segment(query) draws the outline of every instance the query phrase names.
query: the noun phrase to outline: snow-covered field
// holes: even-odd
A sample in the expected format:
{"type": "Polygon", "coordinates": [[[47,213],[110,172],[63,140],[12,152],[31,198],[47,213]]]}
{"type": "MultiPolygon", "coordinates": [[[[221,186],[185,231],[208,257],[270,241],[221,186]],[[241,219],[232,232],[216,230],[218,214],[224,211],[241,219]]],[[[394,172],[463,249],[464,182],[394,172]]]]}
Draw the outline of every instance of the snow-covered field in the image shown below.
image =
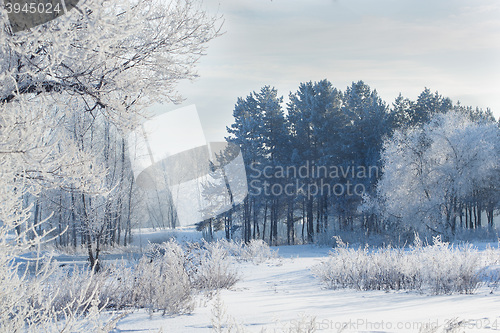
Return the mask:
{"type": "Polygon", "coordinates": [[[410,292],[358,291],[345,289],[341,290],[329,290],[324,288],[319,279],[313,275],[311,268],[325,260],[330,248],[307,245],[277,247],[280,257],[257,265],[249,262],[235,263],[240,274],[240,280],[229,290],[222,290],[218,296],[209,297],[201,295],[197,296],[194,311],[190,314],[169,317],[154,313],[151,317],[145,310],[131,312],[119,321],[114,332],[208,332],[212,331],[229,332],[314,332],[314,330],[324,332],[443,332],[451,321],[462,322],[460,329],[452,332],[479,332],[500,331],[500,291],[492,291],[485,285],[472,295],[459,294],[433,296],[426,293],[410,292]]]}

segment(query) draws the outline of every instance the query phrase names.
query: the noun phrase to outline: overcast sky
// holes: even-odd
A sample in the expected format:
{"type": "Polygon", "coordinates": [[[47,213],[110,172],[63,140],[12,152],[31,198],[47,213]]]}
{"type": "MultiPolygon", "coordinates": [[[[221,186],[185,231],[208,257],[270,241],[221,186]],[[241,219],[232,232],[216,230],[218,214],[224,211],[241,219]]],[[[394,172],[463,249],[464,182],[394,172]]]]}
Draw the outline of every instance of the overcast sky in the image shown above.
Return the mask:
{"type": "MultiPolygon", "coordinates": [[[[498,118],[500,114],[500,1],[496,0],[248,0],[205,0],[205,6],[213,13],[218,12],[224,16],[224,35],[211,42],[205,57],[199,63],[200,78],[194,82],[181,84],[180,91],[187,101],[182,105],[195,104],[197,108],[209,140],[221,140],[225,134],[225,127],[232,122],[232,111],[237,97],[243,97],[265,85],[275,86],[286,99],[290,91],[296,91],[300,82],[328,79],[342,91],[354,81],[362,80],[376,90],[389,105],[400,92],[406,97],[414,100],[425,87],[466,105],[490,107],[498,118]]],[[[179,106],[164,106],[165,111],[179,106]]]]}

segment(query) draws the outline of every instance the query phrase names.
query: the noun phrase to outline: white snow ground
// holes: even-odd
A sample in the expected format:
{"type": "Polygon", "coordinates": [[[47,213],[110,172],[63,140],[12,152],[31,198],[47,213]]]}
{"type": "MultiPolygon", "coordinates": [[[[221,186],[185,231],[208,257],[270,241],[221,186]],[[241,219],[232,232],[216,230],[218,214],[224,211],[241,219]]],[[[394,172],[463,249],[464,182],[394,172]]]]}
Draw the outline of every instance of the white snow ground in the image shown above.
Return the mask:
{"type": "MultiPolygon", "coordinates": [[[[432,296],[409,292],[397,292],[341,290],[326,290],[312,274],[311,267],[324,260],[330,249],[307,245],[278,247],[281,258],[257,265],[250,263],[235,263],[241,273],[241,280],[230,290],[222,290],[220,298],[226,310],[226,323],[238,323],[247,332],[289,332],[305,332],[305,323],[315,317],[315,326],[319,332],[418,332],[423,324],[443,327],[450,320],[455,319],[468,321],[460,332],[481,332],[500,331],[500,290],[490,293],[490,288],[484,287],[472,295],[448,295],[432,296]]],[[[137,311],[126,316],[118,322],[115,332],[190,332],[211,332],[215,297],[210,300],[199,295],[193,314],[169,317],[156,314],[150,317],[145,311],[137,311]]]]}

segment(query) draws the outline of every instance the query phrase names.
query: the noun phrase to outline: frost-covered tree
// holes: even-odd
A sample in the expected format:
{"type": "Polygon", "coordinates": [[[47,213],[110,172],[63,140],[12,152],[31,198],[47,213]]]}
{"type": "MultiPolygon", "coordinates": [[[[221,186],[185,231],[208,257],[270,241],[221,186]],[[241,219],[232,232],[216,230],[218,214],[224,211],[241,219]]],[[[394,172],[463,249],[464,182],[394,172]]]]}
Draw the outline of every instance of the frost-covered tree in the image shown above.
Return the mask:
{"type": "MultiPolygon", "coordinates": [[[[50,278],[53,268],[41,269],[41,261],[36,261],[36,276],[31,276],[18,266],[18,258],[26,252],[38,249],[48,232],[38,227],[45,220],[39,220],[36,225],[31,221],[30,215],[31,206],[24,205],[23,197],[27,195],[37,195],[44,189],[57,186],[62,188],[73,189],[88,193],[101,193],[105,190],[102,185],[102,174],[106,171],[98,165],[93,157],[80,150],[66,133],[58,129],[65,115],[41,103],[30,103],[22,97],[7,104],[0,105],[0,288],[0,326],[2,330],[10,332],[27,331],[58,331],[54,323],[62,316],[66,315],[66,329],[77,331],[84,328],[76,326],[84,317],[68,308],[62,309],[53,307],[52,299],[42,299],[47,295],[42,288],[50,278]]],[[[90,304],[94,299],[85,297],[80,299],[75,298],[72,304],[81,309],[98,310],[90,304]]]]}
{"type": "MultiPolygon", "coordinates": [[[[320,152],[318,148],[318,140],[321,140],[316,135],[314,122],[321,118],[320,114],[324,113],[327,110],[319,110],[316,99],[319,93],[316,88],[318,84],[310,81],[305,83],[300,84],[298,90],[294,93],[290,93],[287,107],[288,115],[287,119],[289,123],[291,133],[291,140],[293,149],[292,162],[296,167],[305,166],[308,170],[308,175],[314,166],[318,161],[320,157],[320,152]]],[[[313,242],[314,234],[314,203],[315,197],[306,191],[306,193],[297,194],[302,200],[303,213],[302,222],[306,229],[307,239],[308,242],[313,242]]],[[[307,187],[312,186],[316,180],[309,177],[299,177],[300,184],[307,187]]]]}
{"type": "MultiPolygon", "coordinates": [[[[95,232],[111,221],[112,209],[107,209],[106,199],[121,178],[119,165],[115,177],[108,176],[113,170],[111,140],[105,126],[111,126],[121,135],[147,115],[144,110],[153,103],[177,101],[181,99],[174,89],[179,80],[196,78],[195,64],[204,51],[208,42],[219,34],[216,19],[209,17],[194,0],[153,1],[147,0],[127,0],[116,3],[104,0],[80,1],[77,7],[59,18],[25,31],[13,32],[5,7],[0,7],[0,245],[0,290],[0,327],[8,331],[22,331],[25,324],[33,325],[34,330],[46,320],[58,320],[48,299],[46,313],[37,312],[32,296],[39,297],[37,293],[27,294],[27,277],[16,270],[16,257],[40,242],[45,233],[30,222],[30,207],[22,197],[37,196],[43,191],[54,189],[69,191],[72,200],[70,208],[75,214],[74,203],[79,199],[87,230],[82,230],[82,235],[87,235],[89,244],[100,241],[95,232]],[[97,197],[105,205],[92,207],[91,201],[97,197]],[[96,131],[97,123],[105,128],[103,132],[96,131]]],[[[96,248],[91,244],[89,248],[89,257],[95,259],[96,248]]],[[[123,155],[117,154],[116,158],[123,159],[123,155]]]]}
{"type": "MultiPolygon", "coordinates": [[[[396,219],[405,225],[418,230],[448,235],[453,234],[458,226],[458,221],[466,207],[472,200],[478,200],[478,193],[483,194],[481,198],[487,202],[494,202],[498,209],[498,187],[500,183],[500,131],[494,122],[475,122],[462,113],[450,112],[435,115],[430,122],[422,127],[415,127],[396,131],[393,136],[385,142],[382,157],[384,165],[383,176],[378,185],[378,195],[382,201],[386,219],[396,219]]],[[[479,215],[486,205],[478,205],[475,201],[479,215]]]]}
{"type": "Polygon", "coordinates": [[[393,103],[390,114],[391,127],[394,129],[405,127],[412,126],[414,114],[414,109],[415,107],[414,102],[407,98],[404,98],[400,93],[393,103]]]}
{"type": "Polygon", "coordinates": [[[390,116],[391,124],[394,129],[405,127],[411,127],[417,125],[421,126],[428,122],[435,113],[444,113],[449,111],[453,108],[452,101],[448,98],[444,97],[437,92],[437,91],[433,94],[429,88],[425,88],[415,101],[405,98],[400,93],[393,103],[390,116]]]}
{"type": "MultiPolygon", "coordinates": [[[[263,140],[265,161],[263,166],[272,168],[281,167],[286,167],[289,163],[291,154],[289,132],[283,109],[282,108],[283,98],[278,96],[277,90],[268,86],[264,86],[256,96],[259,106],[260,111],[263,115],[263,125],[261,129],[261,133],[263,140]]],[[[272,190],[270,194],[266,196],[264,206],[269,204],[270,218],[270,242],[276,244],[278,241],[278,228],[280,217],[285,214],[280,214],[280,210],[285,206],[285,200],[288,207],[288,216],[287,220],[288,230],[288,241],[290,242],[292,222],[290,219],[291,209],[293,209],[293,198],[284,193],[281,195],[273,195],[272,190]]],[[[284,186],[285,179],[274,177],[267,177],[265,180],[272,186],[284,186]]],[[[254,232],[258,224],[257,222],[258,214],[254,213],[254,232]]],[[[260,208],[258,204],[255,209],[261,209],[263,205],[261,202],[260,208]]],[[[263,237],[265,237],[265,232],[263,229],[263,237]]]]}
{"type": "MultiPolygon", "coordinates": [[[[248,169],[250,186],[257,176],[262,177],[266,170],[268,186],[293,184],[296,193],[271,194],[245,206],[243,218],[247,226],[251,218],[261,214],[265,233],[268,216],[271,221],[270,242],[282,241],[284,228],[274,227],[287,224],[287,242],[294,242],[295,222],[302,221],[302,242],[313,242],[316,234],[344,229],[367,232],[384,232],[393,221],[407,226],[419,216],[436,232],[454,232],[459,225],[469,228],[481,227],[481,212],[486,212],[488,224],[493,226],[493,214],[498,205],[498,174],[493,171],[487,174],[473,174],[487,165],[498,163],[497,156],[493,154],[487,162],[477,165],[468,161],[475,160],[464,153],[453,162],[450,151],[476,152],[481,142],[462,142],[466,131],[477,131],[477,138],[498,125],[491,112],[454,105],[450,99],[425,89],[414,102],[399,95],[391,108],[363,81],[354,82],[343,92],[336,89],[327,79],[322,81],[301,83],[297,91],[290,94],[285,123],[277,98],[267,99],[271,90],[264,88],[258,93],[252,93],[245,99],[239,99],[234,111],[235,122],[228,130],[231,136],[227,139],[241,145],[248,168],[253,161],[259,163],[248,169]],[[427,184],[432,187],[432,202],[429,207],[418,206],[421,199],[429,193],[427,184]],[[441,172],[434,185],[432,177],[426,176],[427,168],[441,172]],[[469,185],[468,189],[456,182],[452,169],[469,185]],[[409,187],[401,187],[397,180],[389,177],[402,177],[409,187]],[[426,184],[421,192],[411,187],[419,184],[416,179],[426,184]],[[289,171],[300,169],[303,175],[290,177],[289,171]],[[275,179],[269,179],[280,168],[285,171],[275,179]],[[405,202],[392,201],[392,195],[405,202]],[[384,162],[387,175],[382,179],[384,162]],[[457,120],[447,113],[453,111],[457,120]],[[406,210],[407,202],[413,208],[406,210]]],[[[483,138],[490,144],[496,140],[483,138]]],[[[481,153],[481,160],[489,155],[481,153]]],[[[418,221],[418,229],[425,224],[418,221]]]]}
{"type": "MultiPolygon", "coordinates": [[[[262,110],[259,109],[258,102],[254,93],[249,94],[246,98],[238,98],[233,111],[234,123],[226,129],[230,135],[226,140],[239,146],[241,150],[246,169],[246,173],[249,177],[248,181],[251,186],[253,180],[251,178],[255,169],[260,170],[264,159],[264,146],[263,139],[261,135],[261,131],[263,120],[262,110]]],[[[257,194],[251,191],[252,201],[250,200],[250,196],[245,199],[241,209],[243,213],[243,239],[248,240],[251,234],[251,208],[257,194]]]]}
{"type": "MultiPolygon", "coordinates": [[[[338,185],[344,186],[348,180],[353,184],[352,171],[342,179],[333,178],[327,170],[331,167],[341,166],[347,171],[357,166],[368,167],[379,164],[379,153],[383,137],[388,131],[388,117],[385,105],[375,91],[361,81],[352,85],[344,94],[327,80],[322,81],[301,83],[297,91],[290,94],[290,101],[287,105],[287,113],[285,117],[275,90],[265,86],[259,93],[253,93],[244,100],[240,98],[235,107],[235,122],[228,130],[232,136],[227,139],[240,144],[246,158],[247,166],[254,162],[259,162],[248,170],[251,191],[255,175],[266,176],[257,183],[267,182],[267,193],[263,205],[255,205],[244,214],[248,218],[259,215],[260,209],[264,222],[264,234],[268,215],[270,222],[270,242],[277,242],[279,221],[287,223],[287,242],[292,243],[295,237],[295,222],[301,220],[303,241],[313,242],[315,233],[321,233],[327,230],[330,218],[340,216],[342,220],[352,222],[361,197],[347,196],[335,196],[331,189],[338,185]],[[296,173],[300,169],[308,175],[301,176],[296,173]],[[280,174],[279,170],[289,170],[280,174]],[[273,178],[274,171],[278,176],[273,178]],[[272,193],[273,185],[276,191],[272,193]],[[319,167],[323,172],[318,173],[319,167]]],[[[369,191],[377,179],[360,179],[369,191]]]]}
{"type": "Polygon", "coordinates": [[[101,111],[111,120],[125,127],[134,127],[134,120],[144,107],[156,102],[180,101],[175,87],[179,80],[197,77],[193,67],[206,48],[206,43],[216,36],[218,32],[214,20],[205,13],[194,0],[174,0],[170,1],[148,0],[125,0],[118,4],[105,0],[81,1],[77,7],[61,17],[27,31],[12,33],[5,10],[0,11],[0,67],[1,79],[0,102],[7,103],[24,94],[51,93],[52,99],[66,100],[68,95],[77,97],[82,105],[81,111],[92,113],[101,111]]]}
{"type": "MultiPolygon", "coordinates": [[[[123,1],[117,4],[104,0],[91,0],[78,3],[77,7],[61,17],[26,31],[13,33],[5,9],[0,9],[0,104],[10,108],[15,108],[18,115],[17,122],[22,124],[27,115],[25,110],[32,110],[38,105],[59,115],[59,122],[53,131],[62,133],[66,130],[72,134],[57,134],[67,139],[51,143],[51,153],[56,151],[74,165],[75,151],[87,154],[97,151],[104,153],[98,163],[86,163],[87,167],[98,171],[98,164],[104,165],[107,170],[102,170],[101,175],[115,168],[110,149],[110,126],[116,128],[118,135],[135,126],[146,116],[145,108],[153,103],[179,101],[175,88],[179,80],[196,78],[195,64],[206,48],[207,42],[217,36],[218,32],[215,19],[207,15],[196,1],[190,0],[155,1],[143,0],[123,1]],[[99,125],[103,130],[98,136],[96,129],[99,125]]],[[[122,176],[115,176],[114,182],[109,176],[95,183],[102,185],[103,191],[82,191],[60,175],[60,187],[73,191],[70,210],[76,209],[74,202],[81,203],[80,215],[83,220],[82,225],[91,231],[86,240],[99,242],[99,235],[102,225],[94,225],[99,221],[109,224],[111,213],[109,203],[104,203],[104,218],[97,218],[96,210],[91,207],[91,195],[108,195],[122,176]]],[[[45,185],[56,178],[65,162],[54,158],[54,166],[49,167],[47,160],[43,160],[37,167],[27,169],[20,163],[21,174],[16,180],[26,179],[25,173],[29,172],[29,179],[45,185]]],[[[85,178],[87,171],[81,170],[80,177],[85,178]]],[[[93,257],[89,248],[89,257],[93,257]]]]}

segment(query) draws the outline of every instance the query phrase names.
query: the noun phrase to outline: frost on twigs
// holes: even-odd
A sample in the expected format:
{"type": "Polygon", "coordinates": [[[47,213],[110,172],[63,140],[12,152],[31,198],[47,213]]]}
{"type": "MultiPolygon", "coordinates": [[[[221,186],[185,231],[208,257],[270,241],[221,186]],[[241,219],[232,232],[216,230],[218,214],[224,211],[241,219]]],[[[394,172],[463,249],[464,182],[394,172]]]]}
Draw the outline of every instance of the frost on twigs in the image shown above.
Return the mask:
{"type": "Polygon", "coordinates": [[[220,248],[237,261],[249,261],[258,264],[274,259],[279,259],[278,250],[272,250],[268,244],[262,240],[258,239],[251,240],[248,244],[242,241],[238,241],[221,239],[216,242],[208,243],[210,242],[203,242],[203,247],[208,249],[209,251],[214,248],[220,248]]]}
{"type": "Polygon", "coordinates": [[[204,53],[208,42],[219,35],[219,19],[207,15],[196,0],[173,0],[168,2],[157,0],[127,0],[118,2],[105,0],[85,0],[78,4],[78,10],[71,10],[67,14],[45,24],[15,34],[11,31],[6,9],[0,7],[0,104],[9,103],[22,95],[37,96],[41,94],[48,95],[55,101],[66,101],[70,95],[80,101],[80,107],[76,108],[69,106],[65,108],[68,112],[103,112],[109,120],[122,128],[133,128],[144,115],[144,108],[154,103],[181,101],[176,89],[179,80],[196,78],[195,64],[204,53]]]}

